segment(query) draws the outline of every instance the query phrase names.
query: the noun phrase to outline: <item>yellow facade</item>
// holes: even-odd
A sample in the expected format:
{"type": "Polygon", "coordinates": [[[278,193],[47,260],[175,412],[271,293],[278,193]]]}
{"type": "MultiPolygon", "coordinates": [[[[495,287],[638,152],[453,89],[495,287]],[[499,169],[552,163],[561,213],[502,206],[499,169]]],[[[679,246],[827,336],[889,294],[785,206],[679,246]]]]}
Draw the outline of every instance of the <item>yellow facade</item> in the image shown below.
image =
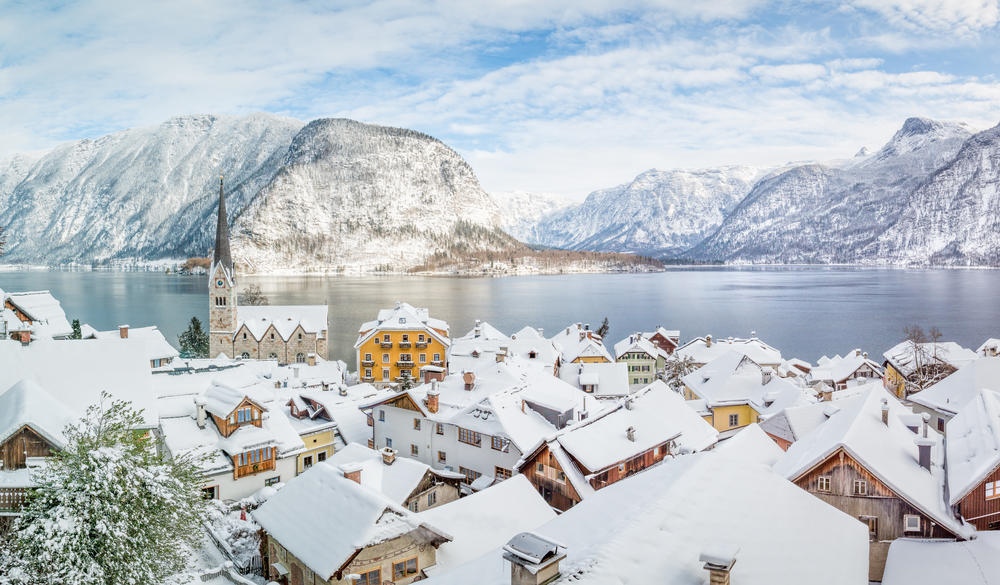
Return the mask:
{"type": "Polygon", "coordinates": [[[896,395],[899,399],[905,399],[905,377],[891,364],[887,363],[884,371],[883,382],[885,388],[896,395]]]}
{"type": "Polygon", "coordinates": [[[298,455],[296,466],[297,466],[296,473],[300,474],[313,465],[326,460],[335,453],[335,431],[331,429],[301,436],[307,450],[298,455]]]}
{"type": "Polygon", "coordinates": [[[746,404],[734,405],[711,407],[712,415],[711,423],[715,429],[721,432],[740,428],[757,422],[758,418],[758,413],[750,406],[746,404]]]}
{"type": "Polygon", "coordinates": [[[581,356],[574,359],[572,363],[610,363],[608,359],[602,356],[581,356]]]}
{"type": "MultiPolygon", "coordinates": [[[[448,332],[429,328],[416,327],[408,330],[397,329],[385,330],[376,329],[374,333],[359,346],[357,351],[358,367],[362,382],[387,383],[402,381],[406,372],[414,381],[419,378],[421,367],[434,365],[445,368],[447,347],[436,335],[447,340],[448,332]]],[[[364,332],[363,337],[369,334],[364,332]]]]}

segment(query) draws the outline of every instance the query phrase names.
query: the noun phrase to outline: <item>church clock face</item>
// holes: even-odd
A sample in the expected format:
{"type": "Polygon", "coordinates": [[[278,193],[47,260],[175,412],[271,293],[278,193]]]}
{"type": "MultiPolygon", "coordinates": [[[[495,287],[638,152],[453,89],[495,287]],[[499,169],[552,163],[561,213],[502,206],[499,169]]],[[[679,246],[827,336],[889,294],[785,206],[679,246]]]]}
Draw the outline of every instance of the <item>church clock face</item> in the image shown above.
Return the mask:
{"type": "Polygon", "coordinates": [[[224,285],[224,281],[221,279],[220,279],[216,281],[217,287],[221,287],[224,285]]]}

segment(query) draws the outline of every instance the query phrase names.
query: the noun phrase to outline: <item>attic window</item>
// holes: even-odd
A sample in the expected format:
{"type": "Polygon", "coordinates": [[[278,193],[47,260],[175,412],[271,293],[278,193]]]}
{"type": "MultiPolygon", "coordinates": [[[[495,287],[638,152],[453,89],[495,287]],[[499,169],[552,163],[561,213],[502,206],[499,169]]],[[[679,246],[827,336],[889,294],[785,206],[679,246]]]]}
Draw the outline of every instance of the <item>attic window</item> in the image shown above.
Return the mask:
{"type": "Polygon", "coordinates": [[[820,476],[817,480],[817,490],[823,492],[831,492],[831,476],[820,476]]]}
{"type": "Polygon", "coordinates": [[[868,494],[867,484],[866,480],[859,479],[855,479],[853,483],[853,495],[861,495],[863,496],[868,494]]]}
{"type": "Polygon", "coordinates": [[[401,324],[405,324],[406,322],[406,318],[404,317],[400,317],[398,321],[401,324]]]}
{"type": "Polygon", "coordinates": [[[904,532],[921,532],[921,523],[919,515],[911,514],[905,514],[904,517],[904,532]]]}
{"type": "Polygon", "coordinates": [[[985,482],[985,498],[990,499],[1000,498],[1000,481],[996,481],[992,482],[985,482]]]}

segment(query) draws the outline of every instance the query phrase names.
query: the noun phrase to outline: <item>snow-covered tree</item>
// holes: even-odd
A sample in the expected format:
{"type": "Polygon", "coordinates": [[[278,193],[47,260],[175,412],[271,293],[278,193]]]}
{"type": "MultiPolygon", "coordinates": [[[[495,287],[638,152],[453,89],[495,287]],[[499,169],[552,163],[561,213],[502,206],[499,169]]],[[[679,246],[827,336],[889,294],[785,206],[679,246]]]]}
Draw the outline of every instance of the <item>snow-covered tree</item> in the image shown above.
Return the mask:
{"type": "Polygon", "coordinates": [[[693,359],[689,356],[680,357],[676,355],[672,355],[666,361],[664,370],[662,374],[662,379],[666,382],[669,387],[678,392],[682,392],[683,387],[682,377],[698,369],[693,359]]]}
{"type": "Polygon", "coordinates": [[[112,400],[104,393],[100,404],[91,406],[81,421],[66,428],[67,446],[35,475],[37,485],[14,527],[15,536],[0,567],[0,585],[52,585],[70,583],[75,585],[152,584],[179,570],[200,538],[200,525],[204,512],[199,475],[194,462],[180,458],[163,460],[148,432],[138,431],[143,417],[126,402],[112,400]]]}
{"type": "Polygon", "coordinates": [[[178,336],[178,340],[180,347],[180,352],[183,357],[187,357],[202,358],[209,357],[209,350],[210,346],[208,332],[203,330],[200,320],[196,317],[192,317],[188,328],[178,336]]]}

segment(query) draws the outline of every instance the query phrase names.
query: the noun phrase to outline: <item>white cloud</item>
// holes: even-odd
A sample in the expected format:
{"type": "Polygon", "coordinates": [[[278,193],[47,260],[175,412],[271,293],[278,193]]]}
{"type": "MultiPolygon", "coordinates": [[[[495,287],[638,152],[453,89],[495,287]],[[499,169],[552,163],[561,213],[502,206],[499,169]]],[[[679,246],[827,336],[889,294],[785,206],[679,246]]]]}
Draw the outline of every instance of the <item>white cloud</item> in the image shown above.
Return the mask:
{"type": "Polygon", "coordinates": [[[996,0],[852,0],[854,6],[875,12],[883,16],[893,25],[912,30],[923,30],[960,36],[964,36],[996,27],[1000,20],[1000,2],[996,0]]]}

